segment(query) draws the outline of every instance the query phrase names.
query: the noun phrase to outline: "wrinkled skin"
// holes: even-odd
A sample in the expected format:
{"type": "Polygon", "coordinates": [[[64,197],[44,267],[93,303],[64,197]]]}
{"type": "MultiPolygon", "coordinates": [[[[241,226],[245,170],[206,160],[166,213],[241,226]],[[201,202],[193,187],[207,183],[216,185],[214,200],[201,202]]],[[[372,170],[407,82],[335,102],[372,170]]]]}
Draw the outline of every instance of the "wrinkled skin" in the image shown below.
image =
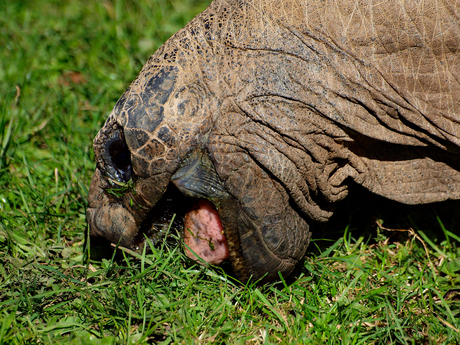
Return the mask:
{"type": "Polygon", "coordinates": [[[308,222],[325,222],[331,217],[335,203],[346,197],[350,183],[361,184],[373,193],[407,204],[429,203],[460,197],[459,149],[460,139],[460,6],[458,1],[437,0],[384,0],[376,3],[366,0],[275,0],[231,1],[215,0],[209,7],[163,45],[147,62],[137,78],[118,101],[107,121],[94,140],[97,168],[91,183],[87,215],[91,234],[130,247],[143,221],[172,183],[188,197],[209,199],[217,209],[228,245],[230,261],[240,280],[265,276],[266,280],[276,279],[279,271],[286,277],[303,256],[310,239],[308,222]],[[105,191],[131,179],[135,186],[121,196],[115,196],[105,191]]]}

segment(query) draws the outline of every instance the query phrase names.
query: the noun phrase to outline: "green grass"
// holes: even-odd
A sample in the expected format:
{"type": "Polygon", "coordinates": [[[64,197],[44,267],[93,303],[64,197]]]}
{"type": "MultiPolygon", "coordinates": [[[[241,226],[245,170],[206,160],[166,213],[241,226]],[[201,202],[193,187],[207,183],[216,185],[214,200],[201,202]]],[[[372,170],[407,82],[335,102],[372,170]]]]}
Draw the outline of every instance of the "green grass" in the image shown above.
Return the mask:
{"type": "Polygon", "coordinates": [[[136,75],[151,53],[207,4],[201,0],[61,1],[31,1],[5,0],[0,3],[0,344],[31,343],[119,344],[132,343],[273,343],[338,344],[454,344],[460,342],[460,236],[457,223],[458,203],[440,204],[438,208],[402,209],[397,216],[381,216],[388,206],[371,211],[352,200],[342,205],[335,220],[324,229],[318,228],[305,261],[294,279],[275,285],[241,286],[219,269],[207,269],[187,261],[179,247],[166,242],[147,255],[125,254],[125,260],[89,261],[84,251],[88,186],[95,167],[92,150],[92,140],[118,98],[136,75]],[[384,225],[402,231],[389,231],[363,220],[373,214],[384,220],[384,225]]]}

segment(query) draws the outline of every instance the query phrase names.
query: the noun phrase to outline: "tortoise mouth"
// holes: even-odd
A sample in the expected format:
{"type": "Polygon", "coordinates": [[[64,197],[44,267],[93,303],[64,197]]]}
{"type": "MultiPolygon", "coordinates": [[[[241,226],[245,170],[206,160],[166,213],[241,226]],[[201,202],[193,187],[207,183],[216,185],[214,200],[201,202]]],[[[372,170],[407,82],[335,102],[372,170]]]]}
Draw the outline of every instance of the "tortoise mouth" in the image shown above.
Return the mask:
{"type": "Polygon", "coordinates": [[[151,247],[146,243],[147,238],[153,245],[157,245],[163,241],[173,241],[166,235],[172,232],[181,234],[185,245],[184,252],[191,260],[198,260],[198,257],[209,264],[220,264],[230,257],[227,242],[218,211],[213,203],[206,199],[189,197],[185,196],[171,183],[166,192],[163,196],[149,212],[139,228],[139,230],[133,241],[133,249],[138,252],[142,252],[147,244],[147,250],[151,247]]]}
{"type": "MultiPolygon", "coordinates": [[[[142,252],[148,238],[154,246],[155,246],[164,240],[169,241],[167,234],[170,233],[182,233],[184,225],[184,217],[188,208],[193,204],[192,198],[185,197],[174,185],[170,184],[166,192],[148,213],[139,228],[138,232],[134,238],[132,248],[138,252],[142,252]]],[[[150,247],[147,244],[147,251],[150,247]]]]}

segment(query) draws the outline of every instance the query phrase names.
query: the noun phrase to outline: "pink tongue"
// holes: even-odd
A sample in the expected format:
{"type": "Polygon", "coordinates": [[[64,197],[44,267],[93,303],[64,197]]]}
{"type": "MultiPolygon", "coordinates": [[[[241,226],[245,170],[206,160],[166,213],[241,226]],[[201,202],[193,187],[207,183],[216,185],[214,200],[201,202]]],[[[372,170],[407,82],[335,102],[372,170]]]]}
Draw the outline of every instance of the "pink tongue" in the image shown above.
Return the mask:
{"type": "MultiPolygon", "coordinates": [[[[213,204],[205,199],[201,199],[198,203],[192,210],[186,213],[184,224],[184,243],[188,246],[200,257],[208,263],[216,265],[221,263],[229,257],[227,242],[223,232],[223,228],[219,216],[213,204]]],[[[196,256],[185,246],[185,253],[190,259],[197,260],[196,256]]]]}

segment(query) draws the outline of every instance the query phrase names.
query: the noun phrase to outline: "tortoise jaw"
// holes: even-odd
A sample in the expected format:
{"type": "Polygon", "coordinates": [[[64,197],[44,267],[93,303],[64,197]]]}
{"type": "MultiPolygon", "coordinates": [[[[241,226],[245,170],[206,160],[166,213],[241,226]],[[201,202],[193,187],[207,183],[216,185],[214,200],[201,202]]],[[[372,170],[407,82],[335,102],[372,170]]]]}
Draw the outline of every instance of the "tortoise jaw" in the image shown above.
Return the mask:
{"type": "Polygon", "coordinates": [[[171,231],[184,235],[184,221],[187,217],[188,212],[202,208],[196,206],[202,198],[212,201],[214,210],[206,213],[217,215],[211,223],[220,224],[220,229],[209,234],[206,229],[197,231],[208,226],[201,216],[191,216],[192,224],[197,224],[192,231],[195,235],[185,241],[185,252],[192,260],[197,260],[196,256],[187,250],[187,246],[205,261],[217,265],[229,257],[236,275],[243,280],[247,280],[245,264],[240,247],[238,229],[241,210],[238,202],[226,192],[208,156],[200,150],[188,157],[181,168],[172,176],[158,175],[147,178],[138,178],[128,192],[121,196],[113,195],[106,190],[113,187],[98,168],[94,174],[89,193],[89,207],[87,211],[87,219],[90,226],[90,236],[104,238],[113,243],[139,252],[143,251],[148,239],[154,245],[165,240],[164,235],[171,231]],[[218,258],[206,259],[206,253],[221,245],[224,249],[217,254],[218,258]],[[193,242],[205,239],[199,244],[193,242]]]}
{"type": "Polygon", "coordinates": [[[145,244],[147,239],[154,245],[156,245],[160,242],[163,241],[168,233],[175,232],[180,234],[183,230],[183,218],[186,210],[191,201],[180,193],[173,185],[170,185],[160,200],[150,209],[145,218],[140,225],[132,243],[132,249],[139,252],[143,250],[145,244]]]}
{"type": "Polygon", "coordinates": [[[218,211],[213,203],[206,199],[188,197],[182,194],[172,183],[166,192],[162,197],[149,212],[139,228],[137,235],[134,237],[131,248],[140,253],[145,249],[149,251],[149,245],[156,245],[164,241],[169,241],[167,235],[170,233],[179,233],[183,240],[185,253],[191,260],[217,265],[221,263],[229,258],[229,252],[226,239],[218,211]]]}

